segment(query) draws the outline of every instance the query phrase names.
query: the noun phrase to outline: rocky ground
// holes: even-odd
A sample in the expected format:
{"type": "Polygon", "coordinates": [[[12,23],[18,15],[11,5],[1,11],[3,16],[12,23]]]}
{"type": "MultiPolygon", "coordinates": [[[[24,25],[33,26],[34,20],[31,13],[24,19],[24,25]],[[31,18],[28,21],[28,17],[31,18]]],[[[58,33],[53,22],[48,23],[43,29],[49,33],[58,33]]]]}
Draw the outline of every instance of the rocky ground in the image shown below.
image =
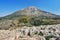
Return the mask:
{"type": "Polygon", "coordinates": [[[15,30],[0,30],[0,40],[60,40],[60,24],[56,24],[58,25],[44,25],[38,26],[34,27],[36,26],[30,27],[26,27],[26,26],[18,28],[15,30]]]}

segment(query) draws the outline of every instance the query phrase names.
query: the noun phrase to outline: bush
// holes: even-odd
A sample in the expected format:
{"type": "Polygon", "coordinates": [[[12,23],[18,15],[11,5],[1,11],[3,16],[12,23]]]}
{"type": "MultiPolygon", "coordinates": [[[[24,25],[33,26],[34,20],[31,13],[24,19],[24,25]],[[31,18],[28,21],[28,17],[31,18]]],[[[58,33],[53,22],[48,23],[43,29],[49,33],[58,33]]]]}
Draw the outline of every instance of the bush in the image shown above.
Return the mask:
{"type": "Polygon", "coordinates": [[[30,17],[28,16],[24,16],[20,18],[19,21],[20,23],[24,23],[25,25],[26,26],[30,26],[31,25],[30,22],[30,17]]]}
{"type": "Polygon", "coordinates": [[[24,16],[20,18],[19,21],[21,23],[28,23],[30,19],[30,17],[28,16],[24,16]]]}
{"type": "Polygon", "coordinates": [[[48,20],[44,21],[43,20],[43,24],[47,25],[52,23],[48,20]]]}
{"type": "Polygon", "coordinates": [[[42,24],[42,20],[33,18],[31,18],[31,22],[30,23],[34,26],[38,26],[42,24]]]}

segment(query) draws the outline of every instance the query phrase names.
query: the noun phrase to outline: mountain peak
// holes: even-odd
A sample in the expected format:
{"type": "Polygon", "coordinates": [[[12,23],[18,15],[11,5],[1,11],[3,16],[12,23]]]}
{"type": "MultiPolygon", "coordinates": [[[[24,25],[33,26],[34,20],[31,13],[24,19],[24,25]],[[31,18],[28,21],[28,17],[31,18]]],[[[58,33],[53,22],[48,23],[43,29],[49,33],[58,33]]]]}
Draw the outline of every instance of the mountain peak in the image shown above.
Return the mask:
{"type": "Polygon", "coordinates": [[[34,6],[30,6],[29,8],[28,6],[28,9],[35,10],[39,9],[38,8],[34,6]]]}
{"type": "Polygon", "coordinates": [[[29,6],[29,8],[38,8],[34,6],[33,6],[29,6]]]}

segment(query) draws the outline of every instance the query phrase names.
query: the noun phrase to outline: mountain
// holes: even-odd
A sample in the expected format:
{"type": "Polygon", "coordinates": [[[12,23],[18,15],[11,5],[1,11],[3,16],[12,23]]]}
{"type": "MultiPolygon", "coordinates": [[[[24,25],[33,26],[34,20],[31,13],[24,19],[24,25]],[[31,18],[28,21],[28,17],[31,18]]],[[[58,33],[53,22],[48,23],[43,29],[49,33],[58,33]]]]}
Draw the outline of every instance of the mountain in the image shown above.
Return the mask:
{"type": "Polygon", "coordinates": [[[58,18],[59,16],[51,13],[49,12],[44,11],[36,7],[32,6],[29,7],[24,9],[22,9],[20,10],[15,12],[10,15],[8,15],[4,17],[0,18],[1,19],[15,19],[20,17],[21,16],[28,16],[32,17],[36,16],[34,17],[46,18],[58,18]]]}
{"type": "MultiPolygon", "coordinates": [[[[11,14],[3,17],[0,17],[0,29],[8,29],[12,27],[13,27],[17,26],[15,25],[16,23],[19,25],[24,25],[20,23],[22,22],[18,23],[17,23],[20,19],[18,18],[21,18],[23,15],[25,17],[26,16],[30,18],[28,21],[31,22],[29,24],[27,23],[25,24],[31,26],[32,25],[37,26],[35,25],[48,24],[59,24],[60,23],[59,19],[58,21],[54,20],[51,21],[50,18],[59,18],[60,16],[54,14],[49,12],[44,11],[36,7],[30,6],[32,7],[30,7],[23,9],[22,9],[11,14]],[[41,20],[40,21],[41,18],[45,18],[41,20]],[[44,19],[49,18],[46,20],[44,19]],[[37,19],[39,20],[36,20],[37,19]],[[45,21],[44,22],[44,20],[45,20],[45,21]]],[[[25,22],[26,22],[24,19],[22,20],[25,22]]]]}

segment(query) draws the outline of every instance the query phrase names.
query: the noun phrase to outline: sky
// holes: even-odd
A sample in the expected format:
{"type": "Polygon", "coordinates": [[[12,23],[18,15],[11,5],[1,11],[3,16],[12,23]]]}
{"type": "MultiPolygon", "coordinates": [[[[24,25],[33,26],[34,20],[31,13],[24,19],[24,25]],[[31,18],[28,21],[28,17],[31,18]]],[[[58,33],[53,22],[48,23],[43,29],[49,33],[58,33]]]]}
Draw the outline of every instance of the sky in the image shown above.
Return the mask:
{"type": "Polygon", "coordinates": [[[60,15],[60,0],[0,0],[0,17],[2,17],[13,13],[24,8],[26,8],[30,6],[34,6],[42,10],[53,13],[53,14],[60,15]]]}

